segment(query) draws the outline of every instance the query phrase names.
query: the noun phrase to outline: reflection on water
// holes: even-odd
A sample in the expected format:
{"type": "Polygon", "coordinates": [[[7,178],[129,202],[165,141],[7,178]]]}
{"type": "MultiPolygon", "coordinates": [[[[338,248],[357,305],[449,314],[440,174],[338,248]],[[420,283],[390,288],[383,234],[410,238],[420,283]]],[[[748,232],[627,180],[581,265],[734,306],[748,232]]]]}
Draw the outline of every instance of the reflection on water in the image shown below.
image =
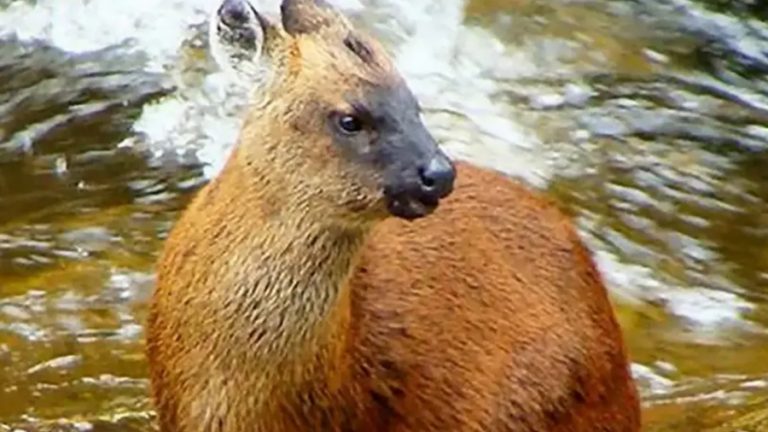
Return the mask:
{"type": "MultiPolygon", "coordinates": [[[[635,0],[611,1],[476,0],[464,1],[346,0],[336,2],[385,42],[425,107],[427,123],[451,154],[501,169],[553,194],[575,216],[608,281],[635,362],[634,371],[644,396],[647,431],[728,431],[768,429],[768,245],[768,27],[764,10],[749,1],[635,0]]],[[[142,343],[142,325],[153,284],[153,261],[170,226],[193,192],[217,171],[235,138],[247,92],[232,83],[210,63],[204,36],[205,20],[213,0],[64,0],[0,1],[0,407],[0,430],[146,430],[152,427],[142,343]]],[[[263,0],[260,7],[275,12],[278,0],[263,0]]]]}

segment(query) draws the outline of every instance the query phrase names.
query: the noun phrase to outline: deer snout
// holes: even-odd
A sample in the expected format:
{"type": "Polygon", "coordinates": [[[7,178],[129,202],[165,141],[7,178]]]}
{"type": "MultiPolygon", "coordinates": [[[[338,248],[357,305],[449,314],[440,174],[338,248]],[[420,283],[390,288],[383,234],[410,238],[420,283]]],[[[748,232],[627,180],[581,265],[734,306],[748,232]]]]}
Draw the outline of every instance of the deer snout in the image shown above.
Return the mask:
{"type": "Polygon", "coordinates": [[[408,220],[414,220],[428,215],[436,209],[441,199],[447,197],[452,191],[456,174],[454,166],[447,156],[439,150],[430,156],[400,169],[397,175],[392,178],[385,185],[384,192],[387,202],[387,207],[391,215],[408,220]]]}
{"type": "Polygon", "coordinates": [[[430,159],[418,169],[421,191],[422,195],[431,200],[437,201],[449,195],[453,189],[453,185],[456,175],[454,166],[448,158],[442,153],[438,153],[430,159]]]}

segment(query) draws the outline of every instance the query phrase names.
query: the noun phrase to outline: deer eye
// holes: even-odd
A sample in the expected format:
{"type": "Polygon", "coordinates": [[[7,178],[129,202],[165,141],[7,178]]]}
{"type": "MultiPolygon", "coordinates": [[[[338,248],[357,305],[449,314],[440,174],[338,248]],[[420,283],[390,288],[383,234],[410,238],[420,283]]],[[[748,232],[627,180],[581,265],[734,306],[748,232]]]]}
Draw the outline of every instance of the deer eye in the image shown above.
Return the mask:
{"type": "Polygon", "coordinates": [[[361,119],[357,116],[348,114],[342,114],[337,117],[337,124],[341,131],[347,134],[355,134],[360,132],[363,128],[363,123],[361,119]]]}

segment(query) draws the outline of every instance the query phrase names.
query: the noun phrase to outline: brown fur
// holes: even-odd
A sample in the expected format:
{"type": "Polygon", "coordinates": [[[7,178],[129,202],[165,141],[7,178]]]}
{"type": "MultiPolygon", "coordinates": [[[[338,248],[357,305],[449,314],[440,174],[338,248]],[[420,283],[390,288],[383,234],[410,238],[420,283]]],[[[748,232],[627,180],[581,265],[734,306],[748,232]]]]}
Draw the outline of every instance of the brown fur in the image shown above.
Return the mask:
{"type": "Polygon", "coordinates": [[[154,398],[162,432],[434,431],[545,432],[634,432],[640,429],[638,398],[629,371],[623,341],[602,281],[570,220],[543,196],[501,175],[461,162],[454,191],[433,215],[411,222],[385,217],[375,174],[342,159],[313,112],[319,106],[344,104],[338,94],[361,87],[360,78],[378,82],[400,80],[377,45],[368,45],[380,63],[370,71],[309,36],[299,35],[288,45],[297,57],[250,113],[237,147],[221,174],[198,194],[172,231],[158,266],[158,281],[148,324],[148,350],[154,398]]]}

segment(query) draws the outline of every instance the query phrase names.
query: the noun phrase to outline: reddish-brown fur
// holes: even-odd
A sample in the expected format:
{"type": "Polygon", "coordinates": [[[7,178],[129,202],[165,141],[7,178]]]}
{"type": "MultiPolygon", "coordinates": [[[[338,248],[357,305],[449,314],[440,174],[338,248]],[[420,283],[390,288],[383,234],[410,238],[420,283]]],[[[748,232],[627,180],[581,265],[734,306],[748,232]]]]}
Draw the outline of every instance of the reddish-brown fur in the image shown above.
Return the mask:
{"type": "Polygon", "coordinates": [[[387,217],[372,200],[367,217],[310,192],[307,177],[343,188],[335,153],[317,141],[311,147],[302,144],[307,137],[271,118],[290,115],[284,108],[303,90],[294,88],[283,96],[268,96],[271,104],[248,117],[239,144],[221,174],[199,193],[171,232],[158,268],[158,282],[148,325],[148,353],[161,430],[165,432],[431,431],[546,432],[632,432],[640,430],[638,398],[629,370],[622,337],[600,276],[571,223],[547,198],[497,173],[458,162],[455,190],[432,215],[410,222],[387,217]]]}

